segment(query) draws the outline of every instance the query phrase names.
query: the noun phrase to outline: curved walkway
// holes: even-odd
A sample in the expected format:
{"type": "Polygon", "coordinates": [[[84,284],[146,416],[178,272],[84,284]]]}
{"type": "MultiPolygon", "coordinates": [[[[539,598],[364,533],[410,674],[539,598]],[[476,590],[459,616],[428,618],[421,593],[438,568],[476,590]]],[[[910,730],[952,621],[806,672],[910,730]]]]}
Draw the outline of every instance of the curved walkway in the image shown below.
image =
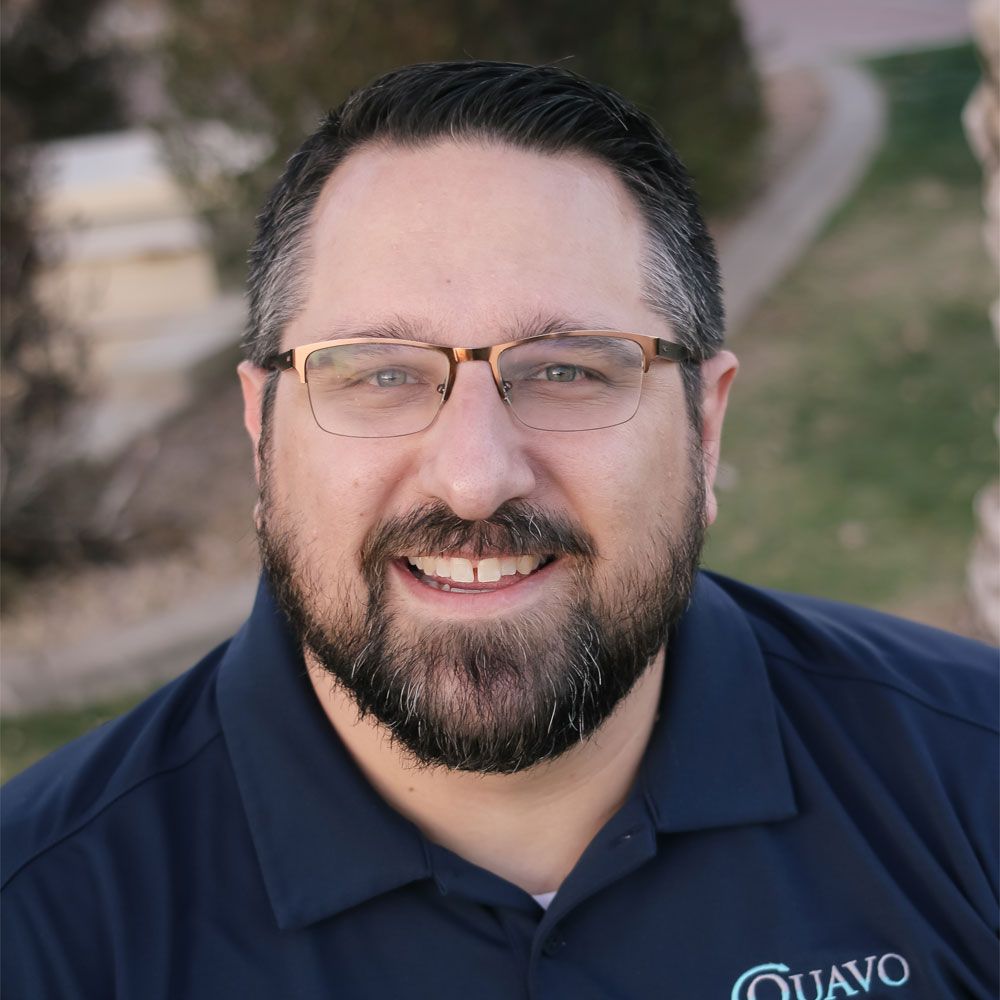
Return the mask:
{"type": "Polygon", "coordinates": [[[826,64],[813,67],[827,101],[824,121],[808,148],[778,174],[761,199],[719,244],[729,338],[733,338],[759,302],[811,244],[835,209],[847,198],[860,179],[884,135],[885,103],[882,92],[867,73],[850,64],[826,64]]]}

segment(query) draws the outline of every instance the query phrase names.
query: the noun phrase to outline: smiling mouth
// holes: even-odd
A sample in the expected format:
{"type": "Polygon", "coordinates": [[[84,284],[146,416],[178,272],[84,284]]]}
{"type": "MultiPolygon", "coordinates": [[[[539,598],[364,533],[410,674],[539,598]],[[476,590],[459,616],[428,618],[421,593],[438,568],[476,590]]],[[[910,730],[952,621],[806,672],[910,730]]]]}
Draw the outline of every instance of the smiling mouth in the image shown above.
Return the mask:
{"type": "Polygon", "coordinates": [[[555,557],[544,555],[505,555],[471,559],[455,556],[431,555],[412,555],[400,560],[413,576],[431,588],[447,592],[471,594],[491,592],[517,584],[551,563],[555,557]]]}

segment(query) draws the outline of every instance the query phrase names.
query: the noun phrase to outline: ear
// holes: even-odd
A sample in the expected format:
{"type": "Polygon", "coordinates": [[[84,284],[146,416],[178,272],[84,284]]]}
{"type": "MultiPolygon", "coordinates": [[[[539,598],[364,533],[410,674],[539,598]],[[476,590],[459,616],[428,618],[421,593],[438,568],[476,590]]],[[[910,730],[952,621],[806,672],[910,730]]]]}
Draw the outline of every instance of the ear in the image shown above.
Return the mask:
{"type": "Polygon", "coordinates": [[[260,482],[259,449],[262,427],[262,408],[263,394],[269,371],[249,361],[243,361],[238,365],[237,370],[240,379],[244,405],[244,425],[252,441],[255,472],[258,483],[260,482]]]}
{"type": "Polygon", "coordinates": [[[701,364],[702,386],[702,415],[701,440],[706,497],[706,517],[708,525],[714,523],[718,509],[714,486],[719,461],[722,430],[730,388],[739,366],[737,358],[730,351],[722,351],[701,364]]]}

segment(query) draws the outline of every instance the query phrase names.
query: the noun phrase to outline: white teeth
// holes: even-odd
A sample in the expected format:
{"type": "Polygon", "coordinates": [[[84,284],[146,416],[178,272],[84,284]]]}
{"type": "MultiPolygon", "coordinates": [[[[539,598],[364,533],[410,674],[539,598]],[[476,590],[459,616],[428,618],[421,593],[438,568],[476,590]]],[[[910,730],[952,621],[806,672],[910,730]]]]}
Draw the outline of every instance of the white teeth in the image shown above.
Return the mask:
{"type": "Polygon", "coordinates": [[[479,582],[497,582],[501,577],[500,560],[496,558],[486,558],[479,561],[477,569],[477,575],[479,582]]]}
{"type": "Polygon", "coordinates": [[[451,578],[456,582],[464,583],[473,582],[475,578],[473,564],[470,560],[459,557],[451,557],[451,578]]]}
{"type": "Polygon", "coordinates": [[[461,583],[470,583],[476,580],[481,583],[498,582],[502,577],[518,575],[528,576],[537,569],[544,560],[540,556],[526,556],[488,557],[478,560],[472,560],[461,557],[423,556],[408,556],[407,561],[412,566],[429,576],[461,583]]]}
{"type": "Polygon", "coordinates": [[[541,561],[540,557],[532,556],[522,556],[517,558],[517,572],[523,575],[529,575],[537,568],[541,561]]]}

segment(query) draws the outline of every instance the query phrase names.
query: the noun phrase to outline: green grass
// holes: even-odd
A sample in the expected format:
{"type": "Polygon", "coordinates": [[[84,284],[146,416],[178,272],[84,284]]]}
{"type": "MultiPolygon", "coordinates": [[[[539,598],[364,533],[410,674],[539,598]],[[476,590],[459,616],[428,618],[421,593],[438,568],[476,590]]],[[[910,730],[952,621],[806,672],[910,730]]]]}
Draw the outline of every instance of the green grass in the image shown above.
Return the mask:
{"type": "Polygon", "coordinates": [[[978,59],[973,46],[964,46],[914,53],[875,60],[868,64],[889,98],[889,137],[872,166],[860,193],[898,191],[899,181],[929,176],[946,179],[949,184],[978,188],[981,182],[981,168],[970,151],[961,124],[961,109],[982,75],[978,59]]]}
{"type": "Polygon", "coordinates": [[[12,718],[4,718],[0,727],[0,777],[5,781],[52,750],[125,712],[150,692],[142,692],[73,710],[53,710],[12,718]]]}
{"type": "Polygon", "coordinates": [[[732,399],[723,455],[730,468],[730,487],[720,493],[721,515],[711,534],[706,562],[714,568],[761,583],[900,610],[961,603],[965,561],[974,529],[971,504],[975,491],[996,473],[996,446],[991,427],[997,408],[997,361],[986,312],[996,287],[982,242],[981,173],[961,130],[960,110],[980,75],[973,49],[962,47],[877,60],[870,65],[888,93],[890,110],[887,140],[859,188],[787,279],[770,296],[732,345],[745,364],[732,399]]]}

